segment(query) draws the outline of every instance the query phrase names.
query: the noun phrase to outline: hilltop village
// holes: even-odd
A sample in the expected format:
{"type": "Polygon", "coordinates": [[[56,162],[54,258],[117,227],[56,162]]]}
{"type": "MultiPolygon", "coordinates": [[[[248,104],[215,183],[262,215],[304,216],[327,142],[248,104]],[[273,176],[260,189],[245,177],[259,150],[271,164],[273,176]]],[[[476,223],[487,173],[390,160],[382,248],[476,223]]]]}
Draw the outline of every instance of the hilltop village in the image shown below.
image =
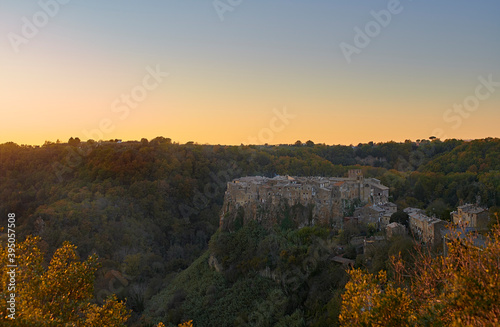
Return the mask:
{"type": "Polygon", "coordinates": [[[221,215],[220,227],[231,229],[231,222],[238,218],[243,219],[242,224],[253,219],[269,226],[279,223],[279,219],[291,219],[296,227],[318,224],[341,227],[348,210],[363,204],[376,204],[384,207],[388,204],[389,188],[381,184],[379,180],[372,178],[364,178],[360,170],[349,170],[347,178],[337,177],[302,177],[280,176],[269,178],[257,176],[238,178],[228,183],[221,215]],[[229,217],[235,213],[240,213],[235,217],[229,217]]]}
{"type": "MultiPolygon", "coordinates": [[[[389,202],[389,188],[374,178],[364,178],[360,169],[348,170],[348,177],[303,177],[277,176],[273,178],[250,176],[235,179],[228,183],[220,218],[220,229],[231,231],[251,220],[256,220],[268,228],[279,225],[296,228],[314,225],[323,225],[341,229],[346,224],[356,224],[361,223],[372,224],[379,230],[386,230],[387,237],[409,233],[424,243],[436,245],[449,233],[447,222],[437,218],[427,216],[423,210],[416,208],[404,208],[404,212],[408,215],[408,228],[396,222],[390,222],[390,218],[398,209],[396,204],[389,202]]],[[[450,221],[471,230],[481,230],[486,228],[489,221],[488,209],[475,204],[466,204],[451,213],[450,221]]]]}

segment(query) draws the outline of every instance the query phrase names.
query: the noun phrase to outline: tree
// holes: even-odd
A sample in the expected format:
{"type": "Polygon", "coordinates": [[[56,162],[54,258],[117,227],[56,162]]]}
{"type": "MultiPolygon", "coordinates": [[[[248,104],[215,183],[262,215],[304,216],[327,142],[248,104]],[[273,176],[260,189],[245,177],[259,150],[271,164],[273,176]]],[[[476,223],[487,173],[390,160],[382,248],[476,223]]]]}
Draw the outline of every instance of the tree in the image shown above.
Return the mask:
{"type": "Polygon", "coordinates": [[[446,221],[450,221],[450,213],[451,211],[443,199],[440,198],[435,200],[427,206],[427,208],[426,212],[428,216],[434,216],[438,218],[446,221]]]}
{"type": "Polygon", "coordinates": [[[125,323],[129,316],[129,311],[126,307],[124,303],[118,301],[115,295],[110,296],[101,307],[95,304],[89,304],[85,311],[86,317],[84,326],[89,327],[114,326],[125,326],[125,323]]]}
{"type": "Polygon", "coordinates": [[[190,320],[183,323],[179,324],[178,323],[178,327],[192,327],[193,325],[193,320],[190,320]]]}
{"type": "Polygon", "coordinates": [[[407,227],[408,229],[409,225],[409,218],[408,214],[403,211],[398,211],[394,213],[393,213],[390,218],[390,223],[395,222],[399,223],[407,227]]]}
{"type": "Polygon", "coordinates": [[[171,142],[172,142],[170,138],[167,138],[159,136],[159,137],[154,138],[150,143],[153,145],[166,144],[171,144],[171,142]]]}
{"type": "Polygon", "coordinates": [[[409,324],[413,317],[413,312],[411,306],[411,301],[409,297],[402,288],[395,287],[392,282],[389,282],[385,271],[381,271],[376,275],[365,273],[359,269],[354,269],[349,271],[351,279],[346,286],[346,291],[342,296],[343,301],[341,312],[339,319],[342,326],[403,326],[409,324]]]}
{"type": "Polygon", "coordinates": [[[311,147],[313,147],[315,144],[313,141],[309,140],[306,142],[306,146],[311,147]]]}
{"type": "Polygon", "coordinates": [[[384,271],[377,276],[356,269],[350,271],[351,278],[344,293],[340,320],[343,326],[357,325],[386,326],[496,326],[500,321],[500,267],[498,257],[500,250],[500,225],[495,225],[490,234],[483,239],[471,233],[464,235],[459,231],[453,230],[446,244],[447,256],[436,256],[424,250],[419,250],[413,267],[409,268],[400,260],[392,260],[395,273],[393,280],[388,280],[384,271]],[[396,313],[400,320],[392,316],[390,312],[396,313]]]}
{"type": "Polygon", "coordinates": [[[71,137],[68,141],[68,145],[73,146],[79,146],[81,142],[81,140],[77,137],[75,138],[71,137]]]}
{"type": "MultiPolygon", "coordinates": [[[[129,311],[122,302],[117,301],[114,296],[106,300],[102,307],[92,303],[94,275],[99,266],[97,256],[90,256],[85,262],[80,262],[76,252],[76,247],[67,242],[55,252],[46,269],[43,264],[44,260],[43,255],[38,246],[40,239],[36,237],[29,237],[23,242],[18,244],[15,250],[16,273],[15,288],[12,287],[11,275],[7,274],[7,269],[2,270],[0,285],[0,298],[15,298],[15,312],[13,316],[9,317],[13,312],[8,310],[6,306],[0,307],[0,324],[2,325],[8,321],[12,326],[60,326],[64,325],[85,326],[124,326],[129,316],[129,311]],[[15,316],[15,320],[10,319],[15,316]]],[[[0,263],[3,267],[7,267],[9,256],[8,248],[2,247],[0,253],[0,263]]]]}

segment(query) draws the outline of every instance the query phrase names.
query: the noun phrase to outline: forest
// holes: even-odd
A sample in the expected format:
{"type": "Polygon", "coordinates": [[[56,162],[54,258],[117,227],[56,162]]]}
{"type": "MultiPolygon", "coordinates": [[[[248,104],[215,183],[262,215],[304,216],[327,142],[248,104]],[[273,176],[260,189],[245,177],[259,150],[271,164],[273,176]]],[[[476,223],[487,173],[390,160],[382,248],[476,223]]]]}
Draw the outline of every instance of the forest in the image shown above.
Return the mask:
{"type": "MultiPolygon", "coordinates": [[[[335,230],[327,227],[311,226],[296,230],[282,225],[268,231],[256,223],[243,226],[233,233],[219,231],[219,215],[227,182],[237,177],[255,175],[271,177],[278,175],[305,176],[346,176],[349,169],[360,168],[365,176],[377,178],[390,188],[391,199],[399,208],[416,207],[444,220],[450,220],[450,213],[460,204],[477,202],[489,208],[493,218],[500,204],[500,140],[491,138],[470,141],[437,139],[350,145],[329,145],[298,141],[293,144],[225,146],[221,145],[179,144],[164,136],[150,140],[123,142],[116,140],[83,142],[73,137],[65,143],[48,141],[40,147],[6,143],[0,145],[0,228],[6,227],[8,214],[15,213],[17,220],[17,241],[21,247],[36,249],[38,270],[29,270],[36,275],[51,274],[51,262],[61,256],[73,263],[77,274],[79,264],[91,266],[92,276],[85,275],[88,290],[84,312],[99,312],[108,305],[128,319],[118,319],[109,326],[156,326],[161,322],[166,326],[176,326],[192,320],[193,326],[337,326],[358,319],[341,314],[343,294],[347,288],[354,298],[357,293],[350,282],[369,277],[355,273],[332,261],[333,256],[340,254],[355,261],[355,267],[364,269],[362,274],[375,274],[371,281],[388,282],[381,272],[387,271],[391,278],[396,275],[391,257],[398,256],[410,265],[414,260],[414,245],[409,235],[380,243],[372,252],[361,255],[349,244],[354,236],[372,236],[378,233],[370,225],[335,230]]],[[[408,312],[406,324],[416,320],[414,312],[408,312]]],[[[2,232],[2,252],[5,248],[6,235],[2,232]]],[[[2,285],[0,292],[4,298],[7,292],[2,285]]]]}

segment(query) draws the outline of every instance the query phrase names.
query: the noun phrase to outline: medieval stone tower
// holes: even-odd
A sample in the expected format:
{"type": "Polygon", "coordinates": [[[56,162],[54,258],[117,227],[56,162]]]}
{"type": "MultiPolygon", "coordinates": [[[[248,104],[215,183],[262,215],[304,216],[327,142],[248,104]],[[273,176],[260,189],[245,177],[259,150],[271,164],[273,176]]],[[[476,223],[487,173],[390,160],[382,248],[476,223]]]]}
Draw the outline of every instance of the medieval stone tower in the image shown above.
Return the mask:
{"type": "Polygon", "coordinates": [[[363,179],[363,175],[361,169],[352,169],[348,171],[348,177],[350,180],[354,180],[358,181],[362,183],[364,178],[363,179]]]}

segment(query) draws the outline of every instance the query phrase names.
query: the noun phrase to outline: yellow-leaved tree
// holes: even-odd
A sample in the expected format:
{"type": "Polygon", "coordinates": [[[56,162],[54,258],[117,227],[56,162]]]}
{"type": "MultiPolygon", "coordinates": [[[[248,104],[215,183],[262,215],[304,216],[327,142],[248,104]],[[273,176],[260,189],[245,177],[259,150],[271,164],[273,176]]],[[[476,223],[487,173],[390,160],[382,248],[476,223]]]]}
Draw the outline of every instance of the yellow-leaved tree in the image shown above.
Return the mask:
{"type": "Polygon", "coordinates": [[[193,327],[193,320],[190,320],[183,323],[179,324],[178,323],[178,327],[193,327]]]}
{"type": "Polygon", "coordinates": [[[341,312],[339,319],[342,324],[346,326],[404,326],[414,319],[410,298],[403,289],[394,286],[393,283],[388,281],[385,271],[381,271],[376,275],[365,273],[359,269],[354,269],[349,271],[350,279],[346,286],[346,290],[343,296],[343,302],[341,312]]]}
{"type": "Polygon", "coordinates": [[[500,225],[495,225],[489,234],[482,238],[474,234],[463,234],[456,229],[446,242],[447,248],[446,255],[432,256],[428,251],[419,251],[414,268],[401,269],[401,261],[393,261],[397,273],[393,281],[388,281],[384,271],[377,276],[355,269],[349,272],[351,279],[347,284],[343,298],[340,321],[343,326],[500,326],[500,225]]]}
{"type": "Polygon", "coordinates": [[[94,276],[99,266],[97,256],[91,256],[86,260],[81,262],[78,257],[75,246],[65,242],[61,248],[57,249],[49,263],[48,268],[43,266],[44,258],[38,246],[40,239],[36,237],[28,237],[25,241],[18,244],[15,249],[15,263],[17,267],[13,270],[5,268],[9,266],[8,248],[0,248],[0,265],[2,269],[0,276],[0,297],[3,304],[10,300],[15,299],[14,305],[1,305],[0,310],[0,325],[21,326],[123,326],[131,314],[123,302],[119,302],[114,296],[108,298],[102,306],[92,303],[94,276]]]}

